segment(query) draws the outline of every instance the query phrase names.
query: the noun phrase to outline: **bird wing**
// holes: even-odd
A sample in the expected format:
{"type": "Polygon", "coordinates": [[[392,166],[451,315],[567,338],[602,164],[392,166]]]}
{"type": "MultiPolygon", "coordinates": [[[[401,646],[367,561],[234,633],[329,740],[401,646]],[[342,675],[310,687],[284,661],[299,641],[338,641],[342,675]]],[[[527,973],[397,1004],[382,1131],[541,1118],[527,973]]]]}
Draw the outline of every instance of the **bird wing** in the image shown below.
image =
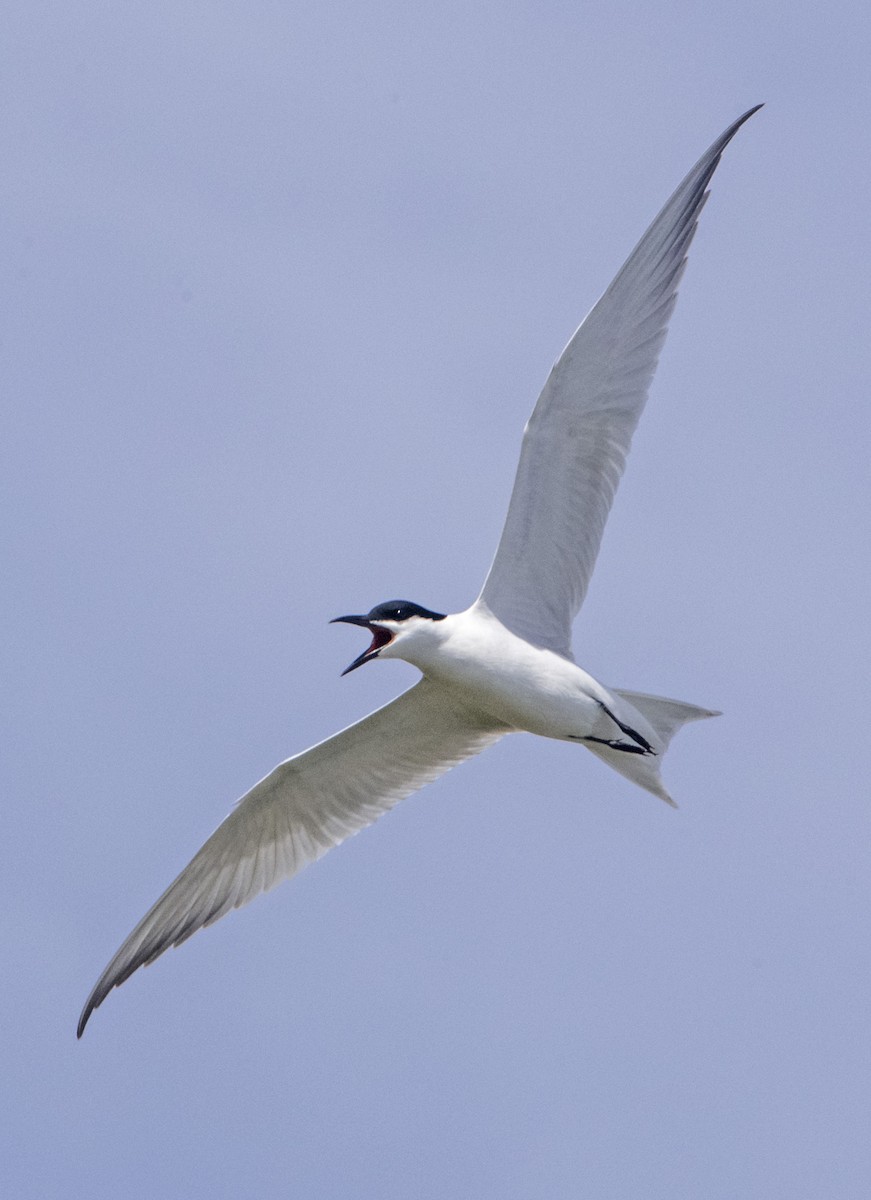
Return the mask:
{"type": "Polygon", "coordinates": [[[515,634],[571,659],[571,624],[583,601],[601,541],[603,530],[667,331],[687,253],[707,194],[706,189],[727,143],[760,105],[744,114],[721,135],[687,175],[642,238],[608,289],[583,321],[552,370],[526,428],[508,514],[496,555],[478,600],[515,634]]]}
{"type": "Polygon", "coordinates": [[[78,1027],[80,1038],[91,1013],[112,989],[174,945],[292,875],[382,815],[396,803],[467,758],[481,751],[507,733],[509,728],[457,702],[445,687],[425,678],[395,700],[351,726],[285,762],[256,784],[242,799],[127,938],[100,976],[82,1011],[78,1027]]]}

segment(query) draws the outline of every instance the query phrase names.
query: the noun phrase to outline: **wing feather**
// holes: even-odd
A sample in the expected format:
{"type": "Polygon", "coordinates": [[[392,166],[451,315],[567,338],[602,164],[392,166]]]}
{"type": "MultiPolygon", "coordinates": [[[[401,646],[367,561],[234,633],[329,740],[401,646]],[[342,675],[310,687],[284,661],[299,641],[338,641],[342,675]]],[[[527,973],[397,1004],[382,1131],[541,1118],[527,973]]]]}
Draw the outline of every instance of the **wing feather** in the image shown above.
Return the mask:
{"type": "Polygon", "coordinates": [[[707,187],[727,144],[759,105],[735,121],[697,162],[658,215],[607,290],[582,323],[552,370],[526,428],[508,514],[496,555],[478,601],[516,634],[571,659],[571,624],[583,601],[599,548],[603,530],[667,332],[690,244],[707,197],[707,187]]]}
{"type": "Polygon", "coordinates": [[[392,702],[330,738],[278,766],[245,795],[123,943],[98,980],[83,1009],[77,1030],[80,1037],[93,1010],[138,968],[152,962],[165,951],[290,876],[378,818],[405,797],[500,738],[508,728],[458,703],[442,686],[426,678],[392,702]]]}

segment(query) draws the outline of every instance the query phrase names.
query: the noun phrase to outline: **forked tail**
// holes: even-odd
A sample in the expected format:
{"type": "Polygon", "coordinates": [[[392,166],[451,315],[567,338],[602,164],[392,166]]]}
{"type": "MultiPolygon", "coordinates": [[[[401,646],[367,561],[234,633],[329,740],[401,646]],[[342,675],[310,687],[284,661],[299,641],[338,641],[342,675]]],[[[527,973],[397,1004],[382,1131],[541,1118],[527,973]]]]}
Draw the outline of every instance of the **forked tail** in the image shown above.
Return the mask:
{"type": "Polygon", "coordinates": [[[674,807],[675,803],[665,789],[660,776],[662,758],[672,738],[683,725],[689,722],[719,715],[719,712],[668,698],[618,689],[611,689],[612,694],[639,713],[656,737],[655,753],[643,754],[628,753],[610,746],[587,741],[586,747],[620,773],[674,807]]]}
{"type": "Polygon", "coordinates": [[[723,715],[718,711],[704,708],[684,702],[648,694],[618,689],[613,689],[614,693],[632,705],[647,720],[663,743],[662,749],[665,750],[675,733],[685,724],[693,721],[723,715]]]}

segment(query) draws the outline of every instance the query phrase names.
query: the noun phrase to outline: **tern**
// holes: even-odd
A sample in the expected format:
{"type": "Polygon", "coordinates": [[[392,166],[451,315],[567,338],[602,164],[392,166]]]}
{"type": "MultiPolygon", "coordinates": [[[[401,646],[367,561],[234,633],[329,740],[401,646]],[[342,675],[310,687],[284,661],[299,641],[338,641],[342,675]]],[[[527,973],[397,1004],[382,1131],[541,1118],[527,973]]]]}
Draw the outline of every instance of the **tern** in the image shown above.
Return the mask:
{"type": "Polygon", "coordinates": [[[661,760],[676,730],[688,722],[717,715],[713,710],[657,696],[606,687],[574,663],[570,628],[585,596],[605,524],[665,338],[690,244],[722,151],[759,104],[732,123],[698,161],[659,213],[607,290],[576,331],[553,368],[526,427],[513,492],[496,555],[478,599],[465,611],[448,615],[402,599],[381,603],[365,614],[334,618],[366,629],[373,641],[342,674],[379,659],[403,659],[419,669],[423,677],[404,694],[342,731],[280,764],[241,800],[121,945],[94,986],[80,1017],[77,1036],[109,992],[168,949],[297,872],[451,768],[513,732],[524,731],[585,746],[622,775],[671,804],[660,775],[661,760]]]}

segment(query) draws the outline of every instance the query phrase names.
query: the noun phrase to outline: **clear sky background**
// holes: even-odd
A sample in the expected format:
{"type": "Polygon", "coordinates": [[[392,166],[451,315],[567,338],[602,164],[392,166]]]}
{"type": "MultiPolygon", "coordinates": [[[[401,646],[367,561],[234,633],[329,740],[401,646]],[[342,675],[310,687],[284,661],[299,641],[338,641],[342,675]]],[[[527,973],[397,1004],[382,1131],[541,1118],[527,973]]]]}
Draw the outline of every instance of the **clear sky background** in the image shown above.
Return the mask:
{"type": "Polygon", "coordinates": [[[2,1060],[0,1192],[17,1197],[452,1200],[858,1200],[871,1194],[871,1024],[869,723],[870,21],[866,4],[698,3],[29,3],[6,6],[0,55],[2,488],[2,1060]],[[111,995],[77,1044],[74,1023],[93,981],[116,946],[244,790],[276,763],[388,700],[416,676],[405,664],[379,664],[339,679],[363,638],[327,619],[396,596],[452,611],[475,598],[501,529],[523,425],[554,358],[684,172],[732,119],[766,101],[722,161],[575,639],[578,660],[606,682],[723,708],[725,716],[683,732],[665,764],[676,813],[575,747],[517,736],[450,774],[290,883],[175,950],[111,995]]]}

